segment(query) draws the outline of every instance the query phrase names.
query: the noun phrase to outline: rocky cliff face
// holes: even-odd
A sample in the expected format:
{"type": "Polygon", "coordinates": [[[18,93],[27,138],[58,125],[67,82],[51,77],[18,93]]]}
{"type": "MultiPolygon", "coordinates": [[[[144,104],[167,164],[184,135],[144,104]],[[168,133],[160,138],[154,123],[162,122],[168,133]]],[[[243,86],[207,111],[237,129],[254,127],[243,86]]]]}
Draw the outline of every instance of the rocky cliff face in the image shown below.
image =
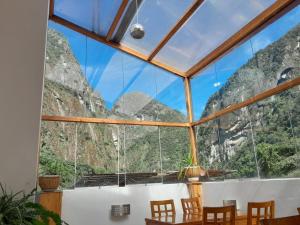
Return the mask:
{"type": "Polygon", "coordinates": [[[246,99],[275,86],[284,79],[286,80],[299,75],[300,67],[300,25],[298,25],[277,41],[266,47],[266,48],[259,51],[244,65],[234,73],[220,90],[210,97],[205,108],[202,115],[204,117],[210,114],[217,109],[221,109],[235,103],[240,102],[246,99]]]}
{"type": "MultiPolygon", "coordinates": [[[[299,94],[299,86],[283,93],[252,105],[215,120],[203,125],[198,128],[198,137],[199,153],[202,158],[201,161],[209,167],[236,170],[235,176],[242,177],[257,176],[256,161],[254,151],[256,151],[258,164],[263,176],[281,176],[290,174],[296,169],[299,162],[299,152],[294,150],[299,148],[298,140],[299,136],[299,125],[298,120],[300,99],[299,94]],[[276,168],[270,168],[266,166],[267,158],[261,159],[268,153],[277,153],[279,158],[286,161],[286,165],[279,165],[279,163],[273,162],[276,168]],[[286,146],[290,146],[291,155],[284,157],[284,151],[278,149],[283,149],[287,150],[286,146]]],[[[292,79],[300,75],[300,24],[279,40],[258,52],[249,61],[233,74],[227,82],[220,90],[210,97],[202,116],[204,117],[212,113],[214,108],[222,109],[231,104],[240,102],[259,93],[275,86],[287,80],[292,79]]]]}
{"type": "MultiPolygon", "coordinates": [[[[79,124],[65,123],[43,122],[41,132],[41,148],[42,152],[41,163],[41,172],[52,172],[48,171],[51,166],[46,159],[60,162],[63,171],[69,171],[69,175],[65,178],[64,183],[66,187],[72,185],[73,180],[72,173],[75,157],[82,173],[106,173],[117,172],[118,164],[118,153],[120,156],[120,169],[135,172],[152,172],[158,170],[159,154],[156,154],[159,149],[158,142],[158,127],[125,126],[90,124],[79,124]],[[142,162],[137,166],[133,166],[137,161],[142,162]],[[125,151],[126,149],[127,156],[125,162],[125,151]],[[147,165],[146,161],[151,163],[147,165]]],[[[123,95],[121,99],[116,103],[112,110],[108,110],[105,105],[103,99],[90,88],[83,74],[79,64],[75,58],[67,41],[62,35],[54,30],[48,29],[48,37],[46,61],[46,69],[43,100],[43,115],[50,115],[72,116],[87,117],[110,118],[137,120],[185,121],[185,117],[179,112],[175,111],[144,94],[136,92],[123,95]]],[[[162,132],[162,138],[171,137],[166,139],[165,154],[168,155],[173,145],[172,143],[179,135],[181,140],[186,134],[186,129],[178,129],[173,137],[170,133],[162,132]]],[[[178,154],[186,148],[188,139],[186,138],[180,142],[175,149],[178,154]]],[[[56,167],[51,170],[57,170],[60,169],[56,167]]]]}
{"type": "MultiPolygon", "coordinates": [[[[176,170],[182,157],[188,153],[189,145],[186,128],[165,128],[149,127],[82,124],[43,122],[41,132],[41,172],[51,172],[59,171],[63,176],[65,186],[73,185],[75,156],[77,160],[77,176],[85,174],[118,172],[118,154],[120,158],[120,171],[133,172],[160,172],[160,156],[163,162],[163,171],[176,170]],[[50,166],[49,162],[58,162],[50,166]]],[[[198,148],[201,162],[205,167],[237,170],[233,177],[257,176],[257,172],[253,145],[256,147],[257,159],[262,173],[266,176],[274,176],[279,174],[294,176],[297,172],[300,164],[299,147],[300,122],[299,114],[300,106],[299,87],[290,90],[228,115],[200,126],[197,131],[198,148]],[[266,160],[272,158],[272,165],[266,160]]],[[[48,39],[46,69],[43,106],[43,114],[50,115],[76,116],[141,120],[176,121],[186,121],[185,117],[180,113],[141,93],[129,93],[124,95],[114,106],[111,111],[106,108],[103,99],[90,88],[78,64],[66,39],[60,34],[50,29],[48,33],[48,39]]],[[[203,117],[213,112],[213,105],[217,105],[219,109],[243,100],[269,88],[300,75],[300,47],[297,39],[300,35],[300,26],[298,26],[275,43],[260,51],[234,74],[223,87],[210,98],[203,113],[203,117]]]]}

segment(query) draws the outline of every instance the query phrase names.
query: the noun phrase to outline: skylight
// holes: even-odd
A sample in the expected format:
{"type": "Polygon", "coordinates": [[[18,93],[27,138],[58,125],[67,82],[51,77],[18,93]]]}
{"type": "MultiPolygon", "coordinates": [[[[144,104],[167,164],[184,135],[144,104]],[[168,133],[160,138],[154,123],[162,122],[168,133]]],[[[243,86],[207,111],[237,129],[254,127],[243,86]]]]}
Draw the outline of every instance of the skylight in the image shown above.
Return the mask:
{"type": "Polygon", "coordinates": [[[167,44],[158,54],[155,59],[177,68],[182,71],[186,71],[194,65],[200,60],[216,48],[250,21],[265,9],[275,2],[275,0],[263,0],[265,1],[255,0],[248,1],[242,0],[229,0],[225,1],[213,0],[207,0],[202,4],[190,19],[173,37],[167,44]]]}

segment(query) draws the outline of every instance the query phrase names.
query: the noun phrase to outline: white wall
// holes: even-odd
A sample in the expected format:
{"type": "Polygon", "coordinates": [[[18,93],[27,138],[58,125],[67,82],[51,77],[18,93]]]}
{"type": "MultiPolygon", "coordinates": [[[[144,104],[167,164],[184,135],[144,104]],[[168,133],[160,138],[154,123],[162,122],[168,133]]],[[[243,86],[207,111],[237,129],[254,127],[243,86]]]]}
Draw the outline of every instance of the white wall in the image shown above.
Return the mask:
{"type": "MultiPolygon", "coordinates": [[[[118,224],[127,225],[140,225],[144,224],[144,218],[150,215],[149,201],[160,199],[174,199],[177,211],[181,210],[180,199],[188,197],[188,192],[185,184],[157,184],[155,185],[134,185],[121,188],[117,187],[87,188],[81,188],[73,190],[64,191],[63,196],[63,200],[62,217],[72,225],[80,225],[84,224],[93,225],[114,225],[118,224]],[[109,211],[112,204],[126,204],[131,203],[131,215],[123,220],[118,221],[114,221],[110,219],[109,211]]],[[[255,180],[231,181],[208,183],[203,183],[204,206],[221,206],[223,199],[236,199],[241,210],[246,210],[248,201],[254,201],[275,200],[276,208],[276,216],[285,216],[297,214],[296,208],[300,206],[300,179],[281,180],[255,180]]]]}
{"type": "Polygon", "coordinates": [[[225,200],[236,199],[237,201],[238,208],[242,210],[247,210],[247,203],[253,201],[262,201],[275,200],[275,204],[276,216],[286,216],[293,215],[297,214],[297,207],[300,207],[300,179],[276,179],[274,180],[255,180],[233,181],[218,182],[204,183],[203,188],[204,200],[204,205],[211,206],[222,205],[223,198],[225,200]]]}
{"type": "MultiPolygon", "coordinates": [[[[85,224],[90,225],[114,225],[118,224],[127,225],[140,225],[145,224],[144,220],[146,215],[150,216],[150,210],[149,201],[151,200],[174,199],[187,198],[189,195],[185,184],[169,184],[167,185],[155,184],[149,185],[132,185],[120,188],[116,186],[112,187],[92,188],[80,188],[73,190],[64,191],[63,196],[62,218],[71,225],[81,225],[85,224]],[[112,204],[131,204],[131,215],[121,220],[112,220],[110,217],[110,208],[112,204]]],[[[180,201],[176,201],[175,209],[181,209],[180,201]]]]}
{"type": "Polygon", "coordinates": [[[35,187],[37,165],[38,147],[40,117],[43,80],[45,45],[47,23],[48,5],[48,0],[0,0],[0,181],[15,190],[29,190],[35,187]]]}

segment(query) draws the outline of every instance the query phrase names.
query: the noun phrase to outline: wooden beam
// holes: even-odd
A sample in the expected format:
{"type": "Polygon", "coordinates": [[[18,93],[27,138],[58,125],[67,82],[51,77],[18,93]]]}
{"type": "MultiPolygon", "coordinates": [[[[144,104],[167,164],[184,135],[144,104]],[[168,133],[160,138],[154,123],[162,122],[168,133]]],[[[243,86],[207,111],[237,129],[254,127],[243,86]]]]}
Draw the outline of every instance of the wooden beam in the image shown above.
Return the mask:
{"type": "Polygon", "coordinates": [[[272,96],[280,93],[286,90],[296,86],[300,84],[300,77],[298,77],[294,79],[289,81],[284,82],[284,83],[277,86],[248,99],[240,103],[235,104],[231,105],[230,106],[212,114],[204,118],[203,118],[196,122],[193,122],[192,125],[193,127],[204,123],[222,116],[252,104],[272,96]]]}
{"type": "Polygon", "coordinates": [[[186,103],[187,112],[188,116],[188,120],[189,122],[193,122],[193,118],[192,101],[191,90],[190,83],[190,79],[188,78],[184,78],[185,91],[186,103]]]}
{"type": "Polygon", "coordinates": [[[172,67],[156,61],[150,61],[152,62],[147,61],[148,57],[148,56],[127,47],[111,41],[107,41],[106,38],[79,26],[73,23],[55,15],[52,15],[49,19],[70,29],[82,34],[111,47],[121,51],[125,53],[147,62],[155,66],[165,70],[181,77],[185,77],[185,73],[176,69],[172,67]]]}
{"type": "Polygon", "coordinates": [[[155,126],[176,127],[188,127],[191,125],[188,123],[165,122],[153,121],[142,121],[126,120],[122,120],[106,118],[98,118],[78,117],[71,117],[59,116],[43,115],[42,118],[43,121],[48,121],[65,122],[86,123],[110,124],[124,125],[128,125],[149,126],[155,126]]]}
{"type": "Polygon", "coordinates": [[[278,0],[265,10],[246,25],[224,42],[218,47],[202,59],[196,64],[186,72],[186,76],[189,77],[193,76],[210,64],[225,54],[234,47],[247,39],[252,35],[258,31],[262,27],[266,24],[268,24],[270,20],[274,17],[279,14],[283,11],[288,8],[289,10],[299,4],[299,0],[278,0]],[[293,7],[289,6],[293,5],[293,7]]]}
{"type": "MultiPolygon", "coordinates": [[[[185,78],[184,81],[185,88],[186,104],[187,109],[188,121],[191,124],[193,121],[193,115],[191,93],[190,80],[189,78],[185,78]]],[[[189,127],[189,133],[191,149],[191,153],[193,162],[194,165],[198,165],[197,148],[196,138],[195,131],[194,127],[190,126],[189,127]]]]}
{"type": "Polygon", "coordinates": [[[50,0],[49,3],[49,17],[52,17],[54,14],[54,6],[55,2],[54,1],[56,0],[50,0]]]}
{"type": "Polygon", "coordinates": [[[123,0],[116,15],[114,19],[106,36],[106,40],[109,41],[112,37],[113,34],[121,18],[128,4],[129,0],[123,0]]]}
{"type": "Polygon", "coordinates": [[[152,52],[148,58],[148,61],[151,61],[166,44],[173,36],[183,25],[185,23],[204,1],[205,0],[197,0],[185,13],[178,21],[176,24],[169,32],[160,42],[157,46],[152,52]]]}

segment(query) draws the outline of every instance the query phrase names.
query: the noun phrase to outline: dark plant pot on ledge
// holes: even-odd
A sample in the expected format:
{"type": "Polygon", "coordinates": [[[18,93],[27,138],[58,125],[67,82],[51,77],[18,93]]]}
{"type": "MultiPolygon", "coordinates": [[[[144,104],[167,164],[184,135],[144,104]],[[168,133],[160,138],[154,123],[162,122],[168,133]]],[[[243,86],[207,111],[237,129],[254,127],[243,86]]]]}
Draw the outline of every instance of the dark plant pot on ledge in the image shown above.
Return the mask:
{"type": "Polygon", "coordinates": [[[58,175],[47,175],[45,176],[40,176],[39,179],[39,184],[40,188],[44,191],[53,191],[57,190],[60,184],[60,176],[58,175]]]}
{"type": "Polygon", "coordinates": [[[185,168],[186,172],[185,170],[185,176],[189,179],[187,180],[194,181],[199,181],[199,177],[202,176],[204,176],[206,172],[202,167],[198,166],[190,166],[185,168]]]}

